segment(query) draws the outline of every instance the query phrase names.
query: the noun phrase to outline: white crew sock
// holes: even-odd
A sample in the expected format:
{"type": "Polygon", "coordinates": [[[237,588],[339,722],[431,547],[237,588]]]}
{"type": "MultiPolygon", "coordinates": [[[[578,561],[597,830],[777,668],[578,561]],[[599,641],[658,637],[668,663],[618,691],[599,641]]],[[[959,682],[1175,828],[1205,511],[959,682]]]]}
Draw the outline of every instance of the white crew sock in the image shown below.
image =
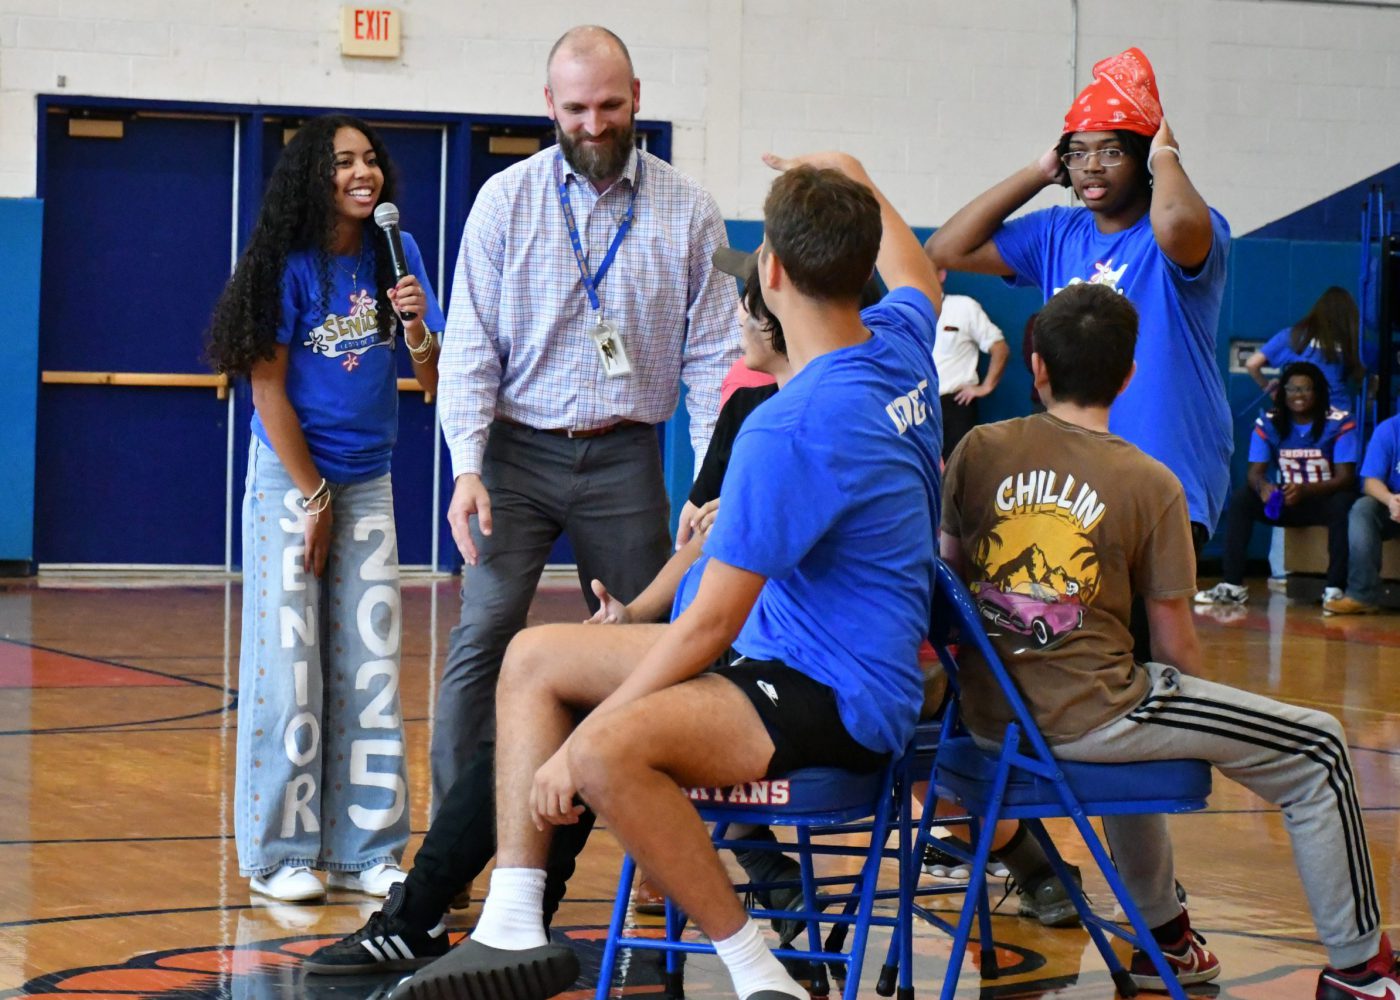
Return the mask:
{"type": "Polygon", "coordinates": [[[762,933],[756,921],[750,918],[738,932],[727,939],[714,941],[715,950],[726,966],[732,978],[737,996],[742,1000],[761,991],[773,991],[794,997],[798,1000],[808,1000],[809,994],[790,975],[764,943],[762,933]]]}
{"type": "Polygon", "coordinates": [[[478,923],[470,935],[472,939],[491,947],[507,950],[524,950],[548,944],[548,937],[543,926],[543,900],[546,878],[544,869],[498,868],[492,872],[489,889],[478,923]]]}

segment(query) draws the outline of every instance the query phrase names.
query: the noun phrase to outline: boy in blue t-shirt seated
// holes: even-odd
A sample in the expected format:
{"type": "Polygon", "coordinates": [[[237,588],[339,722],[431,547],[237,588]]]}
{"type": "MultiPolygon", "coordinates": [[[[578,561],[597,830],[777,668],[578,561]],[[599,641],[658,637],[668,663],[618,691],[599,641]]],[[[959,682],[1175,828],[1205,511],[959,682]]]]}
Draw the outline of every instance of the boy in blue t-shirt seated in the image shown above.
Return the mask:
{"type": "Polygon", "coordinates": [[[1360,473],[1363,479],[1363,494],[1351,507],[1349,517],[1349,557],[1345,593],[1324,601],[1324,615],[1375,613],[1381,610],[1378,605],[1383,541],[1400,535],[1400,415],[1381,422],[1375,429],[1366,450],[1360,473]]]}
{"type": "Polygon", "coordinates": [[[916,654],[927,626],[936,566],[941,428],[931,350],[942,291],[915,236],[853,158],[830,153],[767,163],[782,171],[765,201],[765,241],[755,260],[764,301],[783,326],[793,373],[784,389],[747,418],[734,444],[718,518],[704,546],[709,559],[692,602],[670,625],[544,626],[520,632],[507,651],[497,694],[497,866],[473,937],[409,979],[398,993],[409,997],[486,992],[505,1000],[550,996],[571,986],[579,967],[571,948],[549,943],[540,911],[553,826],[577,822],[581,796],[647,872],[715,944],[741,998],[808,997],[765,945],[758,925],[745,911],[684,788],[751,782],[810,765],[874,771],[903,749],[914,729],[924,692],[916,654]],[[880,303],[861,312],[859,293],[876,267],[891,291],[880,303]],[[741,657],[734,666],[709,669],[730,648],[741,657]]]}

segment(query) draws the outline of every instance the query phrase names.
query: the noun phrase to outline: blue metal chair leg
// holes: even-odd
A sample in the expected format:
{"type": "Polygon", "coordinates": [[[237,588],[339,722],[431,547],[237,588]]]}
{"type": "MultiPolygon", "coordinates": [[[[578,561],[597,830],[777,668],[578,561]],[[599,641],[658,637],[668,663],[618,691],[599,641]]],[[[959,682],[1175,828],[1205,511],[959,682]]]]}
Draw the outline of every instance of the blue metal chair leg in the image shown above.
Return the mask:
{"type": "MultiPolygon", "coordinates": [[[[1137,937],[1137,944],[1150,958],[1169,995],[1175,1000],[1187,1000],[1187,996],[1153,936],[1135,901],[1131,897],[1115,866],[1087,818],[1080,812],[1071,816],[1124,912],[1137,937]]],[[[1122,993],[1125,983],[1134,991],[1123,995],[1131,996],[1137,990],[1127,972],[1121,968],[1112,974],[1122,993]]]]}
{"type": "Polygon", "coordinates": [[[604,948],[595,996],[596,1000],[608,1000],[614,974],[618,949],[617,942],[621,934],[630,898],[632,885],[635,873],[635,863],[630,855],[625,855],[620,876],[618,893],[614,903],[607,941],[604,948]]]}
{"type": "MultiPolygon", "coordinates": [[[[862,875],[859,906],[861,919],[857,922],[851,948],[845,986],[843,993],[844,1000],[857,1000],[864,955],[870,927],[870,916],[873,909],[881,861],[881,851],[872,851],[866,860],[862,875]]],[[[887,842],[889,832],[890,802],[887,797],[874,820],[871,833],[872,844],[882,845],[887,842]]]]}
{"type": "MultiPolygon", "coordinates": [[[[979,958],[979,971],[982,979],[996,979],[1000,975],[991,920],[991,911],[986,876],[987,862],[983,861],[979,866],[974,858],[974,865],[980,874],[975,883],[969,882],[968,894],[972,895],[975,887],[980,939],[979,958]]],[[[983,838],[979,822],[974,818],[969,824],[969,837],[980,844],[983,838]]],[[[995,834],[995,823],[987,823],[985,831],[989,858],[991,844],[995,834]]]]}

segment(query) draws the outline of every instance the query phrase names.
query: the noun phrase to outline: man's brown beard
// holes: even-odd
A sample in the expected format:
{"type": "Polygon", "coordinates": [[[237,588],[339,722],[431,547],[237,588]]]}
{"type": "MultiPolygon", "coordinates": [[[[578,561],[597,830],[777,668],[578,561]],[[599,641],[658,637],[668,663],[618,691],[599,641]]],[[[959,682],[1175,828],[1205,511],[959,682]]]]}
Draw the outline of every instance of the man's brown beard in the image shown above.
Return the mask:
{"type": "Polygon", "coordinates": [[[622,129],[608,129],[609,141],[601,146],[570,136],[556,121],[555,128],[557,141],[565,158],[575,172],[592,182],[612,181],[621,174],[635,144],[635,128],[631,120],[622,129]]]}

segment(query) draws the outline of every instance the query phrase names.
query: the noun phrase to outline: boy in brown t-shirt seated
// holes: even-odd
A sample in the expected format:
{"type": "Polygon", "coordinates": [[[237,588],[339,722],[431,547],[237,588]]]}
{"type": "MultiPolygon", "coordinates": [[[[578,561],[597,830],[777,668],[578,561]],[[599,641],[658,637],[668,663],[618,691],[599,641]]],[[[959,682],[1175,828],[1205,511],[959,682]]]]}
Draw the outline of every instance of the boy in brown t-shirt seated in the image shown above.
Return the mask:
{"type": "MultiPolygon", "coordinates": [[[[1332,963],[1319,975],[1318,1000],[1400,995],[1400,970],[1381,924],[1373,874],[1343,730],[1331,715],[1270,700],[1200,679],[1202,660],[1189,605],[1195,581],[1194,549],[1182,486],[1165,466],[1107,430],[1109,406],[1131,379],[1138,323],[1130,301],[1103,285],[1068,286],[1049,301],[1036,320],[1033,374],[1047,413],[975,428],[955,451],[946,468],[941,555],[969,583],[997,649],[1057,756],[1076,761],[1123,762],[1180,758],[1206,759],[1225,774],[1275,804],[1286,804],[1285,821],[1316,928],[1332,963]],[[1154,663],[1134,663],[1128,617],[1134,593],[1147,601],[1154,663]]],[[[1183,985],[1218,977],[1219,962],[1193,930],[1175,892],[1171,845],[1163,816],[1110,816],[1103,822],[1122,878],[1183,985]]],[[[968,728],[982,740],[1000,740],[1011,714],[986,665],[969,656],[962,667],[963,713],[968,728]]],[[[1164,988],[1149,959],[1135,951],[1129,972],[1142,989],[1164,988]]]]}

